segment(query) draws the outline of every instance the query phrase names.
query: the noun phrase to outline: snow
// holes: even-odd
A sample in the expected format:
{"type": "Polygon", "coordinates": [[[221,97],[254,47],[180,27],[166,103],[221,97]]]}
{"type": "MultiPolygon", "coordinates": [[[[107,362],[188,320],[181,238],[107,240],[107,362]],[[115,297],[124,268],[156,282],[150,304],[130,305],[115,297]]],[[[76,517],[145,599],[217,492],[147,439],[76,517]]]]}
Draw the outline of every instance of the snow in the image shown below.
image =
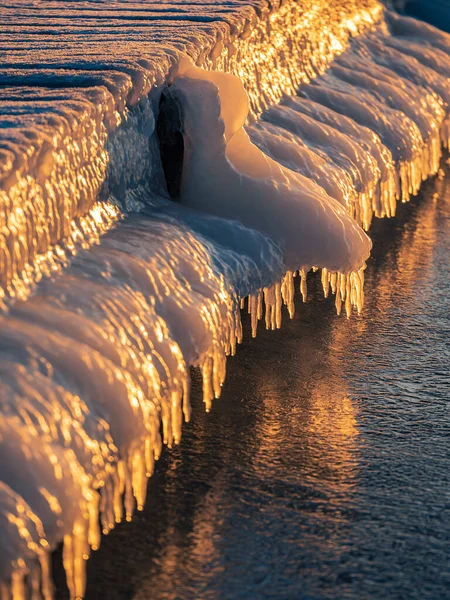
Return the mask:
{"type": "Polygon", "coordinates": [[[106,532],[145,503],[146,483],[163,446],[179,442],[183,419],[189,419],[189,366],[201,369],[206,410],[224,383],[227,354],[233,354],[242,335],[239,309],[247,302],[254,336],[260,319],[269,328],[280,328],[283,302],[292,317],[295,276],[306,299],[308,270],[320,268],[324,293],[334,292],[337,312],[363,308],[364,266],[372,245],[367,234],[373,217],[393,216],[398,201],[407,201],[425,178],[438,172],[442,148],[449,145],[450,37],[426,25],[385,12],[376,0],[325,2],[224,2],[15,2],[0,8],[3,26],[0,113],[0,299],[3,303],[0,323],[0,598],[53,597],[48,554],[63,539],[65,568],[71,597],[83,597],[86,560],[106,532]],[[157,121],[162,93],[180,109],[184,149],[179,204],[169,200],[159,148],[157,121]]]}

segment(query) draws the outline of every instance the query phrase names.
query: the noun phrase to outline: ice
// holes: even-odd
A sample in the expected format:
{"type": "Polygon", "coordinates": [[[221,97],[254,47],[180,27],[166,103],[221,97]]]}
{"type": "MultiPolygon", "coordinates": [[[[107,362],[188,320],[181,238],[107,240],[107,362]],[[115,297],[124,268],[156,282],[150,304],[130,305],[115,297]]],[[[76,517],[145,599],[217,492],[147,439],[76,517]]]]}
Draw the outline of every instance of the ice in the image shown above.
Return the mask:
{"type": "Polygon", "coordinates": [[[194,208],[229,218],[235,218],[247,226],[267,235],[283,248],[285,266],[291,271],[302,269],[309,270],[314,266],[347,273],[361,269],[370,252],[370,241],[339,202],[327,195],[323,189],[310,180],[281,165],[266,155],[251,143],[243,127],[246,118],[247,104],[244,90],[238,79],[229,74],[209,73],[194,67],[187,67],[175,80],[170,89],[170,95],[182,106],[185,147],[181,201],[194,208]],[[233,106],[240,118],[229,119],[233,106]],[[240,96],[244,107],[243,111],[238,103],[240,96]]]}
{"type": "Polygon", "coordinates": [[[0,241],[0,287],[7,297],[25,298],[33,282],[53,269],[63,253],[69,258],[82,244],[94,242],[88,236],[78,244],[66,243],[77,228],[80,216],[86,217],[96,202],[114,199],[122,207],[129,208],[130,188],[146,185],[156,178],[157,151],[151,142],[150,123],[158,113],[159,95],[183,55],[202,68],[225,71],[240,77],[249,96],[251,118],[255,117],[287,93],[294,93],[298,85],[326,67],[349,42],[350,36],[364,31],[381,17],[382,7],[376,0],[340,2],[331,9],[326,2],[305,1],[301,10],[292,2],[254,0],[244,3],[213,0],[185,4],[182,0],[129,2],[65,2],[63,12],[58,1],[27,2],[16,0],[0,8],[0,21],[3,25],[0,112],[3,121],[0,133],[1,182],[0,210],[7,227],[0,241]],[[317,20],[323,24],[320,34],[311,24],[317,20]],[[60,249],[55,257],[55,244],[60,249]]]}
{"type": "Polygon", "coordinates": [[[163,200],[157,210],[130,217],[103,237],[100,245],[79,253],[70,266],[54,281],[44,280],[31,300],[16,303],[1,320],[0,357],[1,454],[0,479],[7,488],[0,504],[0,523],[6,518],[9,524],[1,538],[1,578],[9,577],[11,566],[19,588],[24,586],[23,576],[36,568],[36,559],[44,561],[43,553],[64,539],[64,560],[71,597],[83,596],[85,560],[100,543],[99,516],[104,534],[123,518],[130,519],[135,506],[144,506],[147,480],[164,443],[170,446],[180,440],[182,418],[190,419],[188,365],[198,366],[202,371],[206,409],[219,394],[225,375],[226,354],[232,353],[241,336],[238,296],[231,282],[245,290],[258,289],[281,276],[285,269],[277,246],[259,234],[212,217],[202,219],[203,236],[187,225],[192,219],[194,229],[196,216],[182,210],[177,219],[163,200]],[[22,519],[11,520],[10,504],[17,505],[16,494],[31,516],[30,524],[22,519]],[[243,239],[235,242],[226,235],[230,228],[243,239]],[[215,234],[228,240],[224,246],[214,240],[215,234]],[[222,273],[234,274],[228,281],[222,273]]]}
{"type": "Polygon", "coordinates": [[[293,317],[295,284],[306,302],[308,273],[319,269],[325,296],[334,293],[337,312],[363,309],[364,264],[372,245],[367,234],[373,217],[393,216],[398,201],[410,199],[424,179],[438,171],[442,148],[449,145],[450,37],[431,27],[384,10],[377,0],[278,2],[203,2],[65,2],[16,0],[0,10],[3,25],[0,112],[0,456],[0,598],[52,598],[49,553],[63,540],[63,557],[71,598],[84,596],[86,560],[107,531],[145,505],[147,481],[164,444],[171,446],[180,440],[183,419],[189,420],[189,367],[201,370],[205,408],[209,410],[225,379],[226,360],[242,337],[240,309],[249,311],[254,336],[261,320],[271,330],[281,326],[283,303],[293,317]],[[174,180],[180,183],[178,202],[171,202],[166,179],[172,166],[162,163],[158,131],[170,131],[183,140],[174,180]],[[179,120],[163,124],[162,97],[178,111],[179,120]]]}

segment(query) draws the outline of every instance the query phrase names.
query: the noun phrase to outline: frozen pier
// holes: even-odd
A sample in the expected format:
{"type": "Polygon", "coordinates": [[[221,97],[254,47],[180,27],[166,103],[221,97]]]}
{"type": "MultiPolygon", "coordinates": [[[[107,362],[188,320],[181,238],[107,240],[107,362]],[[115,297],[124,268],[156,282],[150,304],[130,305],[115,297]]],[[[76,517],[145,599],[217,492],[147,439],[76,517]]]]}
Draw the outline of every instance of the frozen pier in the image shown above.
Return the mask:
{"type": "Polygon", "coordinates": [[[85,561],[111,527],[144,505],[147,480],[163,446],[179,442],[183,419],[189,419],[189,365],[201,368],[206,410],[221,392],[227,358],[241,338],[240,308],[250,311],[254,336],[261,318],[269,329],[280,327],[283,303],[292,317],[295,280],[306,299],[308,272],[320,270],[325,295],[334,294],[337,312],[362,311],[364,268],[372,246],[368,233],[373,217],[392,217],[398,201],[407,201],[427,177],[438,174],[442,151],[449,144],[450,36],[429,26],[387,11],[377,0],[179,2],[14,2],[0,8],[1,48],[0,86],[0,542],[0,599],[52,598],[49,553],[63,540],[65,569],[72,598],[84,596],[85,561]]]}

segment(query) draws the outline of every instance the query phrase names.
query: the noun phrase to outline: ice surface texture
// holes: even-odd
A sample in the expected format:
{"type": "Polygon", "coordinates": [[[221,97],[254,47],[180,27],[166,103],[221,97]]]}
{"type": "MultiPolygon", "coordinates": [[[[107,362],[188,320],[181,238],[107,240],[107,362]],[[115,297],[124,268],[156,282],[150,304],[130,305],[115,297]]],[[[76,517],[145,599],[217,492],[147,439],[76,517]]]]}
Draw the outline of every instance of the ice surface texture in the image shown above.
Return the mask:
{"type": "MultiPolygon", "coordinates": [[[[24,298],[31,283],[58,265],[81,244],[90,242],[93,232],[80,225],[80,219],[87,216],[97,201],[113,200],[123,207],[133,189],[157,178],[158,158],[151,142],[161,90],[167,84],[182,55],[188,55],[197,66],[233,73],[241,79],[250,98],[251,113],[253,117],[329,65],[334,56],[346,46],[351,35],[365,30],[381,17],[381,6],[374,0],[329,3],[310,0],[302,3],[258,0],[247,2],[177,2],[13,2],[0,8],[2,25],[0,82],[2,86],[0,145],[1,187],[0,208],[5,225],[0,243],[0,292],[24,298]],[[311,24],[321,22],[320,28],[311,24]]],[[[96,219],[106,223],[114,216],[96,214],[96,219]]]]}
{"type": "Polygon", "coordinates": [[[363,302],[363,268],[371,246],[365,231],[374,216],[392,216],[397,202],[417,192],[422,180],[438,171],[442,146],[448,146],[450,38],[429,26],[385,13],[377,1],[251,2],[16,2],[0,9],[3,23],[0,116],[0,286],[3,309],[0,322],[0,598],[52,597],[48,553],[64,540],[64,561],[71,597],[84,596],[85,561],[104,533],[145,503],[146,482],[163,445],[178,442],[183,418],[189,419],[189,365],[201,368],[206,409],[220,393],[227,357],[241,338],[240,307],[246,297],[254,333],[262,317],[269,328],[280,327],[283,301],[293,313],[294,276],[298,274],[304,298],[308,270],[320,268],[325,293],[334,292],[338,311],[360,310],[363,302]],[[158,121],[162,95],[178,113],[174,130],[183,141],[178,203],[170,202],[157,132],[171,130],[158,121]]]}

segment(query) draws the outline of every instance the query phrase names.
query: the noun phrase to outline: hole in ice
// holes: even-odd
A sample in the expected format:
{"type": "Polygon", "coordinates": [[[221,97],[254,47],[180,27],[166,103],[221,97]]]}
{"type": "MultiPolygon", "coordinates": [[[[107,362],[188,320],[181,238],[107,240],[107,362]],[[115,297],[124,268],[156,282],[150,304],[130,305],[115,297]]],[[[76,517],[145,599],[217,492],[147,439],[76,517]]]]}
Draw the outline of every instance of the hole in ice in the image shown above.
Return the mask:
{"type": "Polygon", "coordinates": [[[184,154],[184,143],[182,129],[182,110],[178,101],[171,95],[168,89],[161,94],[159,109],[159,113],[157,121],[157,133],[159,141],[161,159],[168,192],[172,200],[178,201],[180,196],[184,154]]]}

